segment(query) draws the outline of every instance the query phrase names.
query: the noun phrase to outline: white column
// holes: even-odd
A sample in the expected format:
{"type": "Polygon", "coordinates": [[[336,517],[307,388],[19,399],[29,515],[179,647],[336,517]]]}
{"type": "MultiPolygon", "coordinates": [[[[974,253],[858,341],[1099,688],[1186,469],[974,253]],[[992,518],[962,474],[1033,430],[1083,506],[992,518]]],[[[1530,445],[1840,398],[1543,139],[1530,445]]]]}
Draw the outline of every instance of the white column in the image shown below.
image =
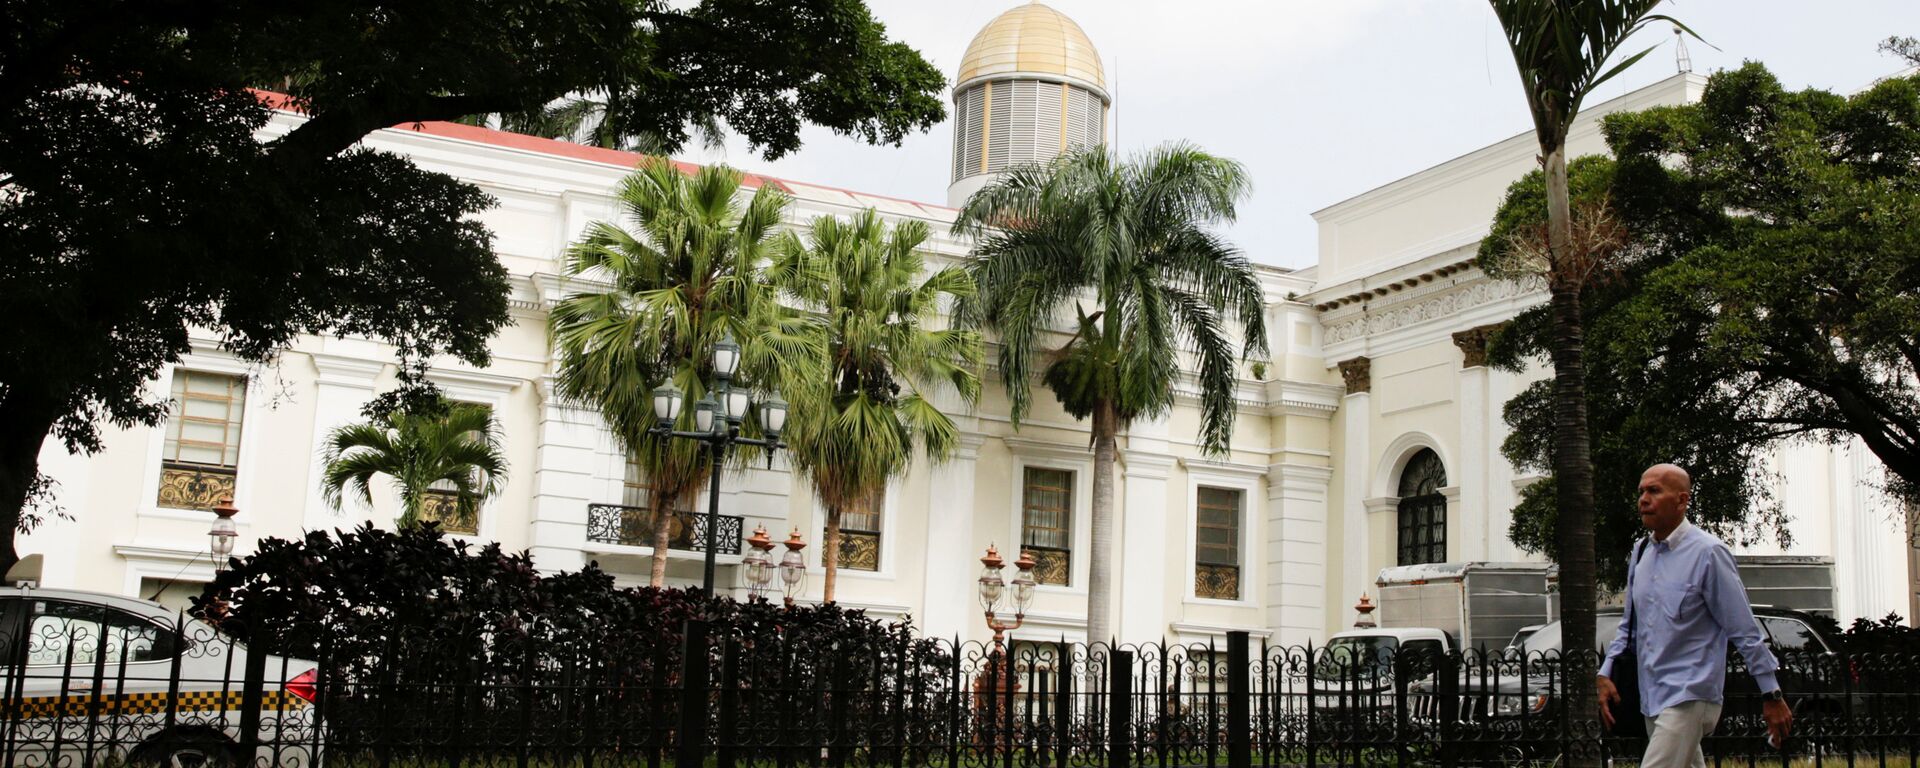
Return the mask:
{"type": "Polygon", "coordinates": [[[317,371],[310,480],[305,495],[305,506],[301,518],[304,530],[350,529],[373,514],[357,500],[343,499],[342,510],[336,511],[326,504],[321,489],[321,481],[325,471],[325,463],[322,456],[326,439],[335,428],[362,420],[361,408],[374,396],[374,381],[386,368],[383,361],[343,357],[322,353],[310,355],[317,371]]]}
{"type": "MultiPolygon", "coordinates": [[[[926,540],[920,566],[924,569],[922,611],[919,617],[920,628],[928,637],[951,638],[964,635],[975,613],[975,583],[971,576],[978,569],[973,534],[975,515],[975,476],[979,449],[985,439],[981,434],[962,433],[951,460],[932,469],[929,485],[930,497],[926,506],[926,540]]],[[[903,561],[899,568],[911,567],[903,561]]]]}
{"type": "Polygon", "coordinates": [[[1119,639],[1123,642],[1157,641],[1167,633],[1166,608],[1170,589],[1176,596],[1185,594],[1185,579],[1190,579],[1192,574],[1170,573],[1167,565],[1168,509],[1167,483],[1175,458],[1165,453],[1130,449],[1121,453],[1124,464],[1124,500],[1118,559],[1113,570],[1117,577],[1114,594],[1119,639]]]}
{"type": "MultiPolygon", "coordinates": [[[[1368,575],[1371,546],[1368,534],[1368,513],[1363,504],[1368,497],[1367,483],[1373,459],[1369,442],[1371,413],[1370,395],[1366,390],[1346,395],[1342,404],[1342,421],[1344,429],[1344,454],[1336,459],[1342,463],[1342,507],[1339,511],[1342,530],[1342,563],[1341,576],[1334,604],[1340,606],[1373,589],[1368,575]]],[[[1339,619],[1335,626],[1343,626],[1348,622],[1339,619]]]]}
{"type": "Polygon", "coordinates": [[[1323,640],[1329,601],[1335,598],[1328,568],[1327,502],[1333,470],[1327,467],[1280,463],[1268,467],[1266,622],[1273,632],[1274,641],[1282,645],[1302,645],[1323,640]]]}
{"type": "Polygon", "coordinates": [[[551,377],[540,380],[541,410],[533,476],[535,485],[529,524],[529,551],[537,568],[545,572],[577,570],[586,564],[582,549],[585,542],[587,503],[594,501],[596,453],[601,427],[598,417],[591,413],[564,403],[556,395],[551,377]]]}
{"type": "Polygon", "coordinates": [[[1448,523],[1450,540],[1458,531],[1458,545],[1450,547],[1450,558],[1465,561],[1482,561],[1491,559],[1497,543],[1505,538],[1507,528],[1494,526],[1489,503],[1493,462],[1504,461],[1491,442],[1487,423],[1489,408],[1488,369],[1481,365],[1458,371],[1460,450],[1456,455],[1456,466],[1446,467],[1448,479],[1457,490],[1457,498],[1449,498],[1448,523]]]}

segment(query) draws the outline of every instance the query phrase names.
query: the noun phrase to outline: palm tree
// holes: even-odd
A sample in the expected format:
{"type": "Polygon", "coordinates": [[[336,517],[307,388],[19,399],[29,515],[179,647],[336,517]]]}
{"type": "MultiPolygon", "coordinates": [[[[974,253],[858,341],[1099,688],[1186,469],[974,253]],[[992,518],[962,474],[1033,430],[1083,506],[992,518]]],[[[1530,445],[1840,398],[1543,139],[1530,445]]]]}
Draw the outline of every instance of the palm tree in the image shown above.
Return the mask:
{"type": "MultiPolygon", "coordinates": [[[[1528,107],[1534,122],[1546,184],[1548,212],[1546,269],[1552,327],[1549,350],[1554,369],[1555,424],[1553,466],[1556,489],[1556,531],[1563,596],[1563,620],[1567,637],[1592,637],[1597,596],[1594,545],[1594,485],[1584,383],[1584,356],[1581,291],[1598,265],[1600,254],[1574,242],[1565,145],[1569,130],[1584,98],[1598,86],[1644,57],[1651,48],[1607,66],[1626,39],[1653,22],[1666,21],[1685,31],[1685,27],[1669,17],[1650,13],[1660,0],[1489,0],[1507,38],[1520,73],[1528,107]]],[[[1591,677],[1583,674],[1569,675],[1569,701],[1594,702],[1591,677]]]]}
{"type": "Polygon", "coordinates": [[[931,461],[943,461],[951,455],[958,434],[954,421],[921,393],[936,382],[951,385],[969,406],[978,397],[981,348],[978,333],[970,329],[928,327],[943,302],[972,295],[973,283],[961,267],[947,267],[921,278],[925,262],[919,250],[930,233],[918,220],[901,223],[889,234],[882,218],[870,208],[847,221],[829,215],[814,219],[806,246],[793,236],[786,239],[775,272],[792,285],[803,301],[823,315],[827,349],[826,386],[814,390],[824,402],[796,402],[785,436],[795,468],[807,476],[827,512],[822,558],[825,575],[823,599],[835,600],[843,514],[868,512],[890,480],[908,470],[917,442],[931,461]]]}
{"type": "Polygon", "coordinates": [[[1247,259],[1207,227],[1230,220],[1249,186],[1242,166],[1183,144],[1170,144],[1123,163],[1103,147],[1075,150],[1044,166],[1019,166],[975,194],[960,212],[954,229],[977,239],[969,264],[979,295],[961,300],[958,315],[999,333],[999,363],[1017,426],[1030,405],[1029,380],[1054,317],[1068,304],[1078,318],[1072,336],[1045,358],[1043,381],[1072,416],[1092,420],[1093,478],[1088,623],[1089,641],[1110,640],[1113,475],[1119,431],[1136,417],[1151,418],[1168,412],[1183,371],[1182,351],[1192,354],[1202,409],[1202,445],[1210,453],[1227,451],[1234,418],[1234,325],[1238,326],[1241,359],[1266,355],[1262,292],[1247,259]]]}
{"type": "Polygon", "coordinates": [[[396,409],[365,422],[342,426],[332,431],[324,444],[322,489],[325,500],[337,511],[349,492],[369,506],[373,505],[372,482],[376,475],[389,476],[399,487],[402,509],[396,524],[403,529],[419,524],[431,492],[445,486],[454,495],[455,519],[472,520],[481,502],[499,492],[504,485],[507,469],[497,424],[489,408],[470,404],[444,404],[440,407],[416,412],[396,409]]]}
{"type": "MultiPolygon", "coordinates": [[[[742,359],[734,384],[766,392],[803,387],[824,353],[810,321],[781,305],[779,292],[763,275],[787,197],[771,187],[762,187],[741,205],[741,173],[722,167],[707,167],[689,176],[665,160],[649,159],[621,183],[617,199],[633,229],[595,221],[568,251],[566,273],[578,289],[554,305],[549,326],[557,351],[556,391],[564,398],[597,409],[646,475],[653,526],[652,585],[664,585],[671,515],[708,481],[713,461],[698,442],[655,436],[650,390],[670,380],[692,401],[705,395],[714,345],[728,335],[740,340],[742,359]]],[[[685,408],[678,428],[691,429],[693,408],[685,408]]],[[[751,450],[732,454],[741,463],[751,459],[751,450]]]]}

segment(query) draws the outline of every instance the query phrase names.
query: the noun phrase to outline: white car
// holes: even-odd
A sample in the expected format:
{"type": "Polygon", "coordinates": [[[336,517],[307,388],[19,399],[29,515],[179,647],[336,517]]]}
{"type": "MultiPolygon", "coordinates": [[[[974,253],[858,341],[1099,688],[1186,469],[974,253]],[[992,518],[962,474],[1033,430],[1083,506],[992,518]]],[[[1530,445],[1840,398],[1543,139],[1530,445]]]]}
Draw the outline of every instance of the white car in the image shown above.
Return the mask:
{"type": "Polygon", "coordinates": [[[317,746],[313,724],[317,666],[312,662],[267,655],[257,690],[247,690],[248,649],[203,621],[180,615],[156,603],[115,595],[67,590],[0,587],[0,710],[0,763],[7,765],[100,765],[227,766],[256,763],[312,765],[317,746]],[[243,756],[243,728],[255,722],[257,755],[243,756]],[[257,707],[246,707],[249,692],[260,697],[257,707]]]}

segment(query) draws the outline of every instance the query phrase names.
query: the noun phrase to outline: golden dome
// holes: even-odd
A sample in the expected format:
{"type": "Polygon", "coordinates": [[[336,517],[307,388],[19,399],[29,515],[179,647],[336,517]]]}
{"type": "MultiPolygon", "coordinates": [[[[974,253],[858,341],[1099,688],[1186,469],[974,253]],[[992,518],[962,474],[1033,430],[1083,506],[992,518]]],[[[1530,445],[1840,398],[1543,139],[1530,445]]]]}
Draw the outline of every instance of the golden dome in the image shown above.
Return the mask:
{"type": "Polygon", "coordinates": [[[1100,58],[1091,41],[1074,21],[1050,7],[1035,2],[1006,11],[983,28],[971,42],[960,64],[955,84],[962,84],[980,77],[1016,73],[1028,73],[1057,75],[1091,84],[1101,90],[1105,90],[1104,76],[1100,58]]]}

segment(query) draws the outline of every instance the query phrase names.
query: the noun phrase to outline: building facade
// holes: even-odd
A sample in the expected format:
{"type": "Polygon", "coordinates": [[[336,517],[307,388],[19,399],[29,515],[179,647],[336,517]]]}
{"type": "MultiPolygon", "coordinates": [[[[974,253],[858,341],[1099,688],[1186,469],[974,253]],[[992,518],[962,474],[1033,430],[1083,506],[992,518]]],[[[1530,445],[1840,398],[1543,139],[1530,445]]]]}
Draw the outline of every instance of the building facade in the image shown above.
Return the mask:
{"type": "MultiPolygon", "coordinates": [[[[1319,211],[1319,263],[1303,271],[1261,267],[1272,356],[1238,378],[1238,419],[1229,453],[1204,456],[1195,440],[1199,412],[1190,377],[1171,415],[1126,429],[1116,483],[1116,547],[1094,553],[1088,531],[1092,462],[1087,429],[1042,394],[1018,431],[991,370],[982,400],[958,420],[965,436],[955,458],[938,466],[919,464],[887,490],[877,513],[850,519],[838,601],[884,616],[909,616],[930,635],[986,638],[974,593],[977,560],[989,544],[1043,554],[1042,587],[1018,637],[1084,639],[1087,567],[1094,557],[1114,561],[1118,593],[1113,624],[1122,640],[1200,640],[1241,629],[1283,644],[1319,641],[1346,624],[1380,568],[1410,561],[1530,560],[1506,540],[1510,508],[1528,481],[1500,458],[1501,404],[1542,373],[1495,372],[1484,365],[1486,329],[1545,299],[1541,284],[1488,280],[1470,261],[1506,186],[1534,166],[1531,134],[1510,138],[1319,211]]],[[[50,441],[41,459],[71,520],[54,518],[20,541],[21,554],[37,554],[40,583],[178,600],[212,577],[206,508],[231,494],[244,555],[258,538],[392,521],[398,508],[390,493],[371,508],[330,509],[319,494],[321,440],[394,382],[393,349],[362,338],[302,337],[270,366],[248,366],[201,333],[183,362],[150,383],[150,394],[176,401],[163,426],[105,431],[105,451],[77,457],[50,441]]],[[[456,536],[529,551],[540,568],[560,572],[596,562],[627,584],[645,584],[651,547],[633,532],[646,502],[618,444],[596,414],[554,396],[546,311],[571,290],[559,257],[590,221],[614,219],[613,190],[639,156],[461,125],[432,123],[377,132],[365,143],[477,185],[500,202],[482,217],[512,278],[512,323],[495,339],[488,368],[441,360],[429,376],[456,400],[488,405],[501,421],[510,481],[456,536]]],[[[951,202],[959,202],[1008,165],[1103,141],[1108,98],[1097,53],[1076,24],[1036,3],[1004,13],[977,36],[956,79],[951,202]]],[[[1904,519],[1872,491],[1873,457],[1858,446],[1786,448],[1782,496],[1795,519],[1796,553],[1833,557],[1841,617],[1907,612],[1913,599],[1907,538],[1883,534],[1904,519]]],[[[762,525],[778,538],[797,529],[809,545],[809,597],[818,597],[822,509],[779,458],[723,479],[720,587],[745,595],[737,536],[762,525]]],[[[895,221],[924,220],[936,234],[926,247],[936,265],[964,256],[969,245],[949,234],[954,209],[750,174],[747,187],[773,186],[793,197],[786,225],[873,208],[895,221]]],[[[1684,74],[1589,109],[1569,139],[1574,153],[1599,151],[1598,114],[1696,99],[1704,80],[1684,74]]],[[[670,552],[669,581],[697,584],[702,556],[684,529],[670,552]]],[[[266,132],[277,136],[302,118],[278,112],[266,132]]]]}

